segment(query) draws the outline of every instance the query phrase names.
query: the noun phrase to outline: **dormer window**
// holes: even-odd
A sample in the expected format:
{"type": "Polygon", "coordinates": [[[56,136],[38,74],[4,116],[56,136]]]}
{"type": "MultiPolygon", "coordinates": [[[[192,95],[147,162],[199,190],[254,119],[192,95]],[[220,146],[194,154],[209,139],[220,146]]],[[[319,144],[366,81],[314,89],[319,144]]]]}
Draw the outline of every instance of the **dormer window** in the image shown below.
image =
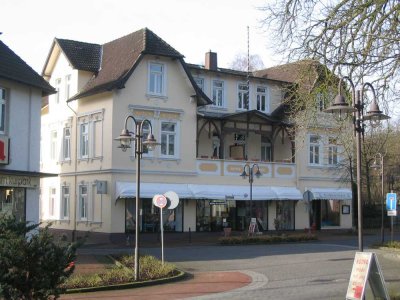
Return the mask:
{"type": "Polygon", "coordinates": [[[156,95],[160,96],[165,95],[165,67],[163,64],[159,63],[150,63],[149,66],[148,90],[148,94],[156,95]]]}

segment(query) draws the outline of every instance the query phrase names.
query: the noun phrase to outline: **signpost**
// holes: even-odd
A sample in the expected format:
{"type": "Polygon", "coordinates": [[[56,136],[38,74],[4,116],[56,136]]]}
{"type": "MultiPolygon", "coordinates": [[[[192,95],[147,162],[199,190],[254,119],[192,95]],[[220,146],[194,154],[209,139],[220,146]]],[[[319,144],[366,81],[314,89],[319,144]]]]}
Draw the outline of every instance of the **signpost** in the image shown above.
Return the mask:
{"type": "Polygon", "coordinates": [[[395,193],[387,193],[386,199],[386,203],[387,215],[391,217],[391,242],[393,242],[393,220],[396,215],[397,217],[397,194],[395,193]]]}
{"type": "Polygon", "coordinates": [[[360,300],[364,299],[366,283],[368,279],[368,281],[375,299],[390,299],[387,291],[382,272],[381,270],[375,253],[369,252],[357,252],[355,256],[352,270],[346,295],[346,300],[360,300]]]}
{"type": "Polygon", "coordinates": [[[163,209],[167,204],[167,198],[163,195],[158,194],[153,197],[153,204],[158,207],[160,208],[160,223],[161,241],[162,260],[162,264],[164,264],[164,247],[163,228],[163,209]]]}

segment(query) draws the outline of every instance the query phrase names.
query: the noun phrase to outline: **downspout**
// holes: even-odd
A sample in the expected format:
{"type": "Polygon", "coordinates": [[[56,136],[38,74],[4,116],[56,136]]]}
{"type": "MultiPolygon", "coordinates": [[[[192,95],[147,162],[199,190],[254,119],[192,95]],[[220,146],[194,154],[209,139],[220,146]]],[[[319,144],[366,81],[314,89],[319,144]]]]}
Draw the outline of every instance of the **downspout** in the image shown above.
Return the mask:
{"type": "MultiPolygon", "coordinates": [[[[77,191],[77,143],[78,129],[77,116],[77,112],[71,107],[70,106],[68,100],[66,103],[68,108],[72,111],[75,116],[75,142],[74,153],[75,157],[74,166],[74,194],[75,196],[73,216],[73,222],[72,241],[76,241],[76,236],[77,220],[76,222],[77,214],[77,205],[78,201],[77,196],[78,198],[77,191]]],[[[72,152],[71,154],[71,160],[72,158],[72,152]]]]}

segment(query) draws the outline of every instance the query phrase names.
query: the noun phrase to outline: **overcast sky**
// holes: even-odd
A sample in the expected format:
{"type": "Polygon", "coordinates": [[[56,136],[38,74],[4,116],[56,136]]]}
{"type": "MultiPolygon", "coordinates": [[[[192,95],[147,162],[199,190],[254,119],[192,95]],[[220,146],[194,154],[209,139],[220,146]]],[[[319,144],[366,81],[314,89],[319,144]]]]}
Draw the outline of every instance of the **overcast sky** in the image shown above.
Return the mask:
{"type": "Polygon", "coordinates": [[[205,53],[210,50],[218,53],[218,66],[227,67],[234,59],[235,55],[241,52],[247,53],[247,25],[250,30],[250,54],[258,54],[263,61],[265,66],[272,66],[280,63],[278,59],[273,60],[272,52],[266,48],[272,41],[267,38],[266,28],[261,28],[259,21],[264,14],[256,8],[263,5],[267,0],[66,0],[62,1],[54,0],[2,0],[1,4],[0,33],[0,39],[40,74],[52,42],[55,37],[102,44],[110,41],[145,27],[151,30],[185,56],[185,62],[203,64],[205,53]]]}

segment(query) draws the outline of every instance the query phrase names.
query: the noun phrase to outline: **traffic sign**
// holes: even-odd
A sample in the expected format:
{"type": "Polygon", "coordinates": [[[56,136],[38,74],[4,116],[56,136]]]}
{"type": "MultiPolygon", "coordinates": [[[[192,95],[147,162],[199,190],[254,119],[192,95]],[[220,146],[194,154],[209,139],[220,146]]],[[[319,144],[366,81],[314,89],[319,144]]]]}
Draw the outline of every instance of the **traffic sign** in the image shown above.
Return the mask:
{"type": "Polygon", "coordinates": [[[167,200],[165,196],[163,195],[158,194],[153,197],[153,204],[158,207],[160,208],[164,208],[167,204],[167,200]]]}
{"type": "Polygon", "coordinates": [[[396,216],[397,214],[397,197],[396,193],[387,193],[386,200],[387,215],[390,216],[396,216]]]}

